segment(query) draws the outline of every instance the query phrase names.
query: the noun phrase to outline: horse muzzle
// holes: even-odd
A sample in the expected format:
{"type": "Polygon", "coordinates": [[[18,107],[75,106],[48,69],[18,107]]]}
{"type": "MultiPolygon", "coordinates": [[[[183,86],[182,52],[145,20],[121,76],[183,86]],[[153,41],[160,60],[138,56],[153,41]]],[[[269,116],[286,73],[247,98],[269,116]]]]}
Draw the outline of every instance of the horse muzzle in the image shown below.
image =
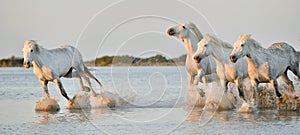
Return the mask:
{"type": "Polygon", "coordinates": [[[30,62],[24,62],[23,64],[25,68],[30,68],[30,62]]]}
{"type": "Polygon", "coordinates": [[[198,56],[194,56],[194,60],[196,63],[200,63],[201,62],[201,58],[198,56]]]}
{"type": "Polygon", "coordinates": [[[238,58],[234,55],[231,55],[230,58],[231,62],[236,63],[237,59],[238,58]]]}
{"type": "Polygon", "coordinates": [[[170,37],[171,36],[175,35],[175,30],[173,28],[169,28],[171,29],[168,29],[167,33],[170,37]]]}

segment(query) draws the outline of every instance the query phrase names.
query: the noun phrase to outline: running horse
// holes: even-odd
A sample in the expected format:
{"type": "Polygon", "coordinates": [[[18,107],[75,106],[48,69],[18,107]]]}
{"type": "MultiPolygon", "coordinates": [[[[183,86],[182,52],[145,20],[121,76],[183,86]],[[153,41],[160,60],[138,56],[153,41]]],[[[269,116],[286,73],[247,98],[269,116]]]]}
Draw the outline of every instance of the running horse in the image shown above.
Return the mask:
{"type": "Polygon", "coordinates": [[[235,63],[241,58],[245,56],[248,64],[248,70],[249,78],[251,82],[252,102],[256,101],[258,87],[259,83],[271,83],[275,90],[276,96],[281,100],[281,94],[278,87],[277,78],[281,77],[282,79],[288,86],[291,91],[293,98],[297,98],[295,92],[294,88],[293,83],[288,77],[287,72],[289,70],[293,72],[298,78],[298,80],[300,79],[299,66],[298,60],[296,52],[294,48],[288,44],[283,42],[273,43],[269,48],[264,48],[255,40],[248,34],[241,34],[238,38],[234,44],[234,48],[231,53],[230,60],[235,63]]]}
{"type": "Polygon", "coordinates": [[[36,41],[32,40],[27,40],[24,44],[23,52],[24,62],[24,67],[29,69],[32,64],[33,66],[33,71],[36,76],[39,80],[47,100],[50,98],[47,85],[49,81],[54,82],[60,90],[61,94],[67,99],[70,104],[73,104],[73,100],[75,99],[75,95],[72,100],[68,96],[64,88],[60,79],[62,77],[70,78],[74,77],[79,79],[80,89],[87,92],[91,91],[92,95],[95,96],[98,94],[93,90],[89,78],[93,79],[99,84],[101,89],[102,85],[101,82],[93,75],[83,63],[83,59],[81,54],[75,47],[71,46],[62,46],[58,48],[49,50],[42,47],[42,46],[38,45],[36,41]],[[88,86],[88,87],[83,85],[82,78],[88,86]],[[72,72],[73,68],[76,71],[72,72]]]}
{"type": "Polygon", "coordinates": [[[201,82],[205,84],[208,83],[218,80],[218,77],[216,73],[216,64],[212,57],[211,56],[206,58],[200,63],[195,63],[193,57],[197,49],[197,44],[203,37],[201,33],[194,23],[190,22],[188,22],[184,24],[179,24],[168,29],[167,34],[170,36],[172,36],[182,40],[184,43],[186,50],[187,54],[186,59],[186,64],[185,64],[188,76],[188,84],[189,90],[198,89],[198,82],[201,82]]]}
{"type": "Polygon", "coordinates": [[[235,63],[232,63],[229,58],[230,53],[233,49],[232,45],[221,40],[216,37],[217,36],[206,34],[208,35],[204,35],[203,39],[198,43],[198,49],[194,57],[196,63],[200,63],[201,61],[209,56],[213,56],[216,62],[217,66],[217,73],[220,79],[223,89],[225,86],[225,92],[226,94],[228,89],[227,85],[230,81],[231,82],[235,83],[239,91],[239,96],[245,101],[247,100],[246,99],[244,95],[244,91],[243,84],[244,79],[248,77],[247,61],[243,58],[235,63]]]}

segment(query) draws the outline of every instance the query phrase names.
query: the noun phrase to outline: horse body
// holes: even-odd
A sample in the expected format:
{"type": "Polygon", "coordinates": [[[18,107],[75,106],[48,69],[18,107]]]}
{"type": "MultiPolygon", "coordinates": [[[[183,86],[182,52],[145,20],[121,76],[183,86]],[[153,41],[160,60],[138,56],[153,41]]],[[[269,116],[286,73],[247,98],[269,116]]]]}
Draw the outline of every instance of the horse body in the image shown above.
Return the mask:
{"type": "Polygon", "coordinates": [[[33,66],[33,71],[39,80],[43,88],[47,99],[49,98],[49,95],[47,85],[49,81],[54,82],[60,90],[62,94],[66,99],[72,103],[72,101],[67,95],[64,89],[60,80],[61,77],[71,78],[74,77],[78,78],[79,80],[81,90],[86,91],[91,91],[95,97],[96,93],[91,86],[89,79],[90,78],[94,79],[102,88],[102,85],[98,79],[90,73],[86,66],[83,64],[83,60],[81,55],[79,51],[75,48],[71,46],[62,46],[58,48],[50,50],[44,48],[40,46],[33,40],[28,40],[30,41],[25,41],[23,50],[24,62],[24,67],[29,68],[31,63],[33,66]],[[89,85],[87,87],[83,85],[82,78],[89,85]],[[73,68],[77,71],[72,72],[73,68]]]}
{"type": "Polygon", "coordinates": [[[247,67],[247,63],[245,59],[243,59],[235,63],[230,62],[229,57],[230,54],[232,49],[233,49],[232,45],[229,44],[220,40],[216,37],[211,35],[205,35],[203,39],[198,43],[198,49],[196,53],[195,54],[194,58],[196,62],[200,62],[205,58],[212,55],[217,64],[217,73],[221,81],[222,87],[225,87],[225,91],[227,92],[227,85],[230,81],[236,84],[239,90],[239,96],[245,100],[243,87],[242,84],[243,80],[248,77],[247,67]]]}
{"type": "Polygon", "coordinates": [[[216,64],[213,60],[211,56],[205,59],[200,63],[195,63],[193,58],[194,54],[197,49],[197,44],[203,37],[201,33],[198,29],[193,23],[190,22],[185,24],[180,24],[176,26],[170,28],[167,33],[171,36],[173,36],[180,39],[184,42],[187,53],[186,62],[186,68],[188,75],[188,80],[189,90],[193,89],[198,83],[199,82],[201,82],[205,84],[208,82],[210,82],[214,81],[218,78],[216,74],[216,64]]]}
{"type": "Polygon", "coordinates": [[[65,46],[63,47],[51,50],[46,50],[43,48],[39,47],[40,55],[39,54],[32,63],[34,68],[34,73],[39,79],[44,80],[52,81],[56,78],[58,78],[67,75],[71,69],[69,68],[74,67],[75,63],[75,61],[73,64],[73,61],[67,61],[69,60],[73,60],[73,54],[76,50],[74,47],[70,46],[65,46]]]}
{"type": "Polygon", "coordinates": [[[291,70],[296,76],[300,77],[298,60],[296,52],[294,48],[286,43],[282,42],[273,44],[268,48],[264,48],[256,41],[249,37],[252,35],[248,35],[240,35],[238,39],[235,43],[235,47],[231,54],[230,58],[232,62],[236,62],[240,58],[245,56],[248,63],[248,70],[249,76],[251,83],[252,98],[255,100],[259,82],[260,83],[271,83],[274,87],[277,97],[281,97],[281,94],[278,89],[277,78],[281,77],[283,81],[287,84],[293,95],[295,96],[294,87],[292,81],[288,78],[287,73],[288,70],[291,70]]]}

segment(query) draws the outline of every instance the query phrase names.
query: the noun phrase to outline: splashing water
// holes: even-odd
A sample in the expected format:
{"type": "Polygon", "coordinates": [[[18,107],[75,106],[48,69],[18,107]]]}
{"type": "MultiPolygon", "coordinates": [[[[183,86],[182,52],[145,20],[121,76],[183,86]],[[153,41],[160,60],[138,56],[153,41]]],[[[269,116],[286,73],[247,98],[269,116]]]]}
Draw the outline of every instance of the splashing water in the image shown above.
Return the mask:
{"type": "MultiPolygon", "coordinates": [[[[134,98],[133,96],[129,97],[129,96],[122,93],[115,92],[115,90],[110,88],[104,88],[102,92],[98,95],[95,97],[91,96],[91,104],[93,108],[111,107],[117,107],[126,105],[132,102],[133,102],[134,98]]],[[[126,94],[128,94],[127,92],[126,94]]]]}
{"type": "Polygon", "coordinates": [[[73,101],[73,102],[71,105],[68,101],[68,107],[66,108],[71,109],[90,109],[91,107],[90,102],[90,98],[89,94],[86,93],[82,94],[78,93],[74,96],[73,101]]]}
{"type": "Polygon", "coordinates": [[[204,91],[202,90],[199,88],[200,89],[190,90],[189,90],[186,97],[184,101],[185,105],[189,106],[200,107],[204,107],[205,105],[206,98],[205,95],[201,95],[200,92],[200,91],[204,91]]]}
{"type": "Polygon", "coordinates": [[[280,110],[296,110],[298,105],[299,99],[295,99],[295,96],[289,92],[288,93],[287,91],[283,93],[281,97],[281,99],[277,99],[277,109],[280,110]]]}
{"type": "Polygon", "coordinates": [[[36,104],[36,109],[34,110],[39,111],[51,111],[49,112],[54,111],[59,111],[60,109],[60,107],[58,103],[57,102],[57,98],[53,98],[45,99],[41,98],[36,104]]]}
{"type": "Polygon", "coordinates": [[[255,106],[254,108],[254,106],[247,103],[248,102],[243,102],[242,106],[238,109],[238,112],[241,113],[251,113],[256,111],[257,110],[255,106]]]}
{"type": "Polygon", "coordinates": [[[209,110],[229,110],[235,108],[234,104],[235,104],[237,99],[236,97],[236,93],[233,91],[236,89],[230,88],[229,92],[225,94],[223,89],[216,83],[214,83],[210,85],[212,87],[206,87],[205,90],[205,94],[203,95],[201,94],[204,90],[200,88],[194,88],[194,90],[190,91],[188,91],[185,101],[185,104],[191,106],[200,107],[204,107],[204,109],[209,110]]]}
{"type": "Polygon", "coordinates": [[[224,93],[224,90],[220,87],[218,85],[214,84],[214,86],[206,89],[206,98],[205,109],[208,110],[228,110],[233,109],[235,108],[236,98],[236,97],[232,91],[234,89],[230,89],[229,88],[228,93],[224,93]]]}

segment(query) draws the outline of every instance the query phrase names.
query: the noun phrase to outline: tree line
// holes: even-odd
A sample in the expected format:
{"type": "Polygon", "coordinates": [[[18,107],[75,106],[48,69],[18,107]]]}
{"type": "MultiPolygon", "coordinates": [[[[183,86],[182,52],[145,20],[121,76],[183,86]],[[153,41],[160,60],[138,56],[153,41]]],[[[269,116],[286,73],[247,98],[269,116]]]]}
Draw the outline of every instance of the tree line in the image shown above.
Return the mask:
{"type": "MultiPolygon", "coordinates": [[[[186,54],[179,57],[169,59],[164,56],[160,55],[157,55],[146,58],[142,58],[125,55],[123,56],[105,56],[98,58],[94,59],[96,60],[87,61],[84,63],[88,66],[181,66],[185,65],[186,54]]],[[[22,67],[23,65],[23,58],[18,58],[14,56],[9,57],[11,58],[5,58],[0,60],[0,67],[22,67]]],[[[300,52],[297,52],[299,61],[300,61],[300,52]]]]}

